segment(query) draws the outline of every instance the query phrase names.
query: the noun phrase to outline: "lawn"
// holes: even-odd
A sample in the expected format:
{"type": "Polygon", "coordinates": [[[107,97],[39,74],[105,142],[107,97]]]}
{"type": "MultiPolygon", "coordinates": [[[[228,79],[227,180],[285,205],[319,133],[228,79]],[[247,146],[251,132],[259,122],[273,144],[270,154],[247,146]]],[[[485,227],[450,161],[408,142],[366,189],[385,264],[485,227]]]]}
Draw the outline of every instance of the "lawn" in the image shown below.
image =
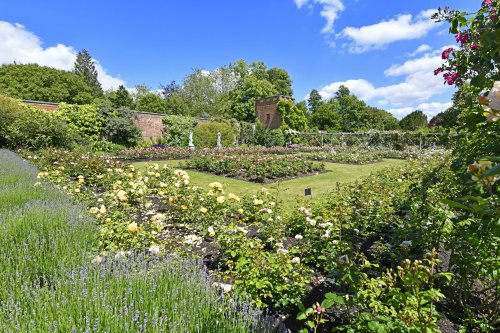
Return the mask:
{"type": "MultiPolygon", "coordinates": [[[[327,193],[335,189],[336,183],[350,182],[355,181],[368,175],[373,172],[389,167],[394,167],[402,165],[405,161],[394,159],[386,159],[381,162],[363,165],[356,165],[333,163],[325,163],[325,167],[328,172],[316,175],[304,177],[268,184],[258,184],[240,180],[190,170],[188,171],[192,184],[203,187],[207,187],[209,183],[217,181],[224,184],[226,192],[230,192],[242,196],[255,194],[261,187],[265,187],[271,190],[273,194],[277,194],[279,199],[283,202],[283,210],[288,211],[293,208],[298,201],[305,200],[304,191],[306,187],[310,187],[312,192],[312,199],[317,200],[323,197],[327,193]]],[[[174,168],[181,167],[183,161],[179,160],[164,160],[166,161],[146,162],[137,162],[132,164],[138,168],[144,168],[146,164],[157,163],[161,165],[166,164],[174,168]]]]}

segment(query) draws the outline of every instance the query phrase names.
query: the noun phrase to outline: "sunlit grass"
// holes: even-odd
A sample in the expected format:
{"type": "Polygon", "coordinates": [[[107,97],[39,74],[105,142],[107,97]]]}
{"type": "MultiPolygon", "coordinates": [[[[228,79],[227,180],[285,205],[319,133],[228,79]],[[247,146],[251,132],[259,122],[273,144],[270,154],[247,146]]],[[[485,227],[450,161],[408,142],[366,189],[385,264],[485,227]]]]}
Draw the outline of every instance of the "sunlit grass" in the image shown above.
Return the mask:
{"type": "MultiPolygon", "coordinates": [[[[207,187],[209,183],[217,181],[224,184],[226,192],[231,192],[241,196],[246,195],[253,195],[263,186],[268,188],[280,199],[284,211],[289,211],[296,205],[298,201],[307,200],[320,200],[329,192],[334,191],[337,183],[352,182],[367,176],[371,173],[386,168],[395,167],[403,164],[404,160],[386,159],[381,162],[363,165],[357,165],[333,163],[325,163],[325,167],[328,172],[315,175],[297,178],[269,184],[259,184],[221,176],[190,170],[188,171],[192,184],[203,187],[207,187]],[[312,191],[312,197],[304,197],[304,191],[306,187],[310,187],[312,191]]],[[[165,161],[147,162],[137,162],[132,164],[139,168],[145,168],[146,164],[157,163],[161,165],[166,164],[173,168],[181,168],[184,161],[180,160],[163,160],[165,161]]]]}

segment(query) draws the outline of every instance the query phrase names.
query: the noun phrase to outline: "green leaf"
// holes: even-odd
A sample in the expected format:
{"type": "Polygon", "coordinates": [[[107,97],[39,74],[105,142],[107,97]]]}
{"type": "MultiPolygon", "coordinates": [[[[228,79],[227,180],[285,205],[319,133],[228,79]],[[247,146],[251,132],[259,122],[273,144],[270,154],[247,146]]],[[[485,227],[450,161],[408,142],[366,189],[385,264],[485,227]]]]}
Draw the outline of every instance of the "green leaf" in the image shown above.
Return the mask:
{"type": "Polygon", "coordinates": [[[494,176],[500,174],[500,164],[498,164],[485,171],[481,176],[481,178],[490,176],[494,176]]]}
{"type": "Polygon", "coordinates": [[[299,312],[296,318],[298,320],[304,320],[308,317],[307,316],[304,312],[300,312],[300,314],[299,312]]]}
{"type": "Polygon", "coordinates": [[[456,18],[454,18],[451,23],[450,30],[449,28],[450,32],[450,33],[454,34],[458,33],[458,19],[456,18]]]}
{"type": "Polygon", "coordinates": [[[460,203],[450,200],[446,199],[442,199],[441,202],[453,208],[457,208],[465,210],[471,211],[471,208],[460,203]]]}

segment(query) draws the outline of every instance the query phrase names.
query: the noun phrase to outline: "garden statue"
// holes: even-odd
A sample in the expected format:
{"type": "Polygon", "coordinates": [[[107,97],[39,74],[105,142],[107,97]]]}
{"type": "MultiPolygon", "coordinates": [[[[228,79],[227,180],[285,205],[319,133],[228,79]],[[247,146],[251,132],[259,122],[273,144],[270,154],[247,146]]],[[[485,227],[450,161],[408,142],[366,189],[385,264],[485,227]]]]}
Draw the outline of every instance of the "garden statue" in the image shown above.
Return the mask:
{"type": "Polygon", "coordinates": [[[221,133],[219,132],[218,131],[217,138],[217,147],[220,151],[222,148],[221,137],[221,133]]]}
{"type": "Polygon", "coordinates": [[[190,149],[194,150],[195,148],[195,146],[193,142],[193,132],[190,132],[189,137],[189,143],[188,145],[190,149]]]}

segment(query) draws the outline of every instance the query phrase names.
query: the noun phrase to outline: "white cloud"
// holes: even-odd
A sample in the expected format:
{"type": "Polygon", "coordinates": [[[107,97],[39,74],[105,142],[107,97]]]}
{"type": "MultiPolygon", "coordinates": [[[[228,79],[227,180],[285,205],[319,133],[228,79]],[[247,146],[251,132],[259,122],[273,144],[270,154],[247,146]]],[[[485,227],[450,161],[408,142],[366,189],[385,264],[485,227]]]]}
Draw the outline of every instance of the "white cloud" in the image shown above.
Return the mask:
{"type": "Polygon", "coordinates": [[[415,56],[419,54],[430,50],[432,48],[427,44],[421,44],[414,52],[407,54],[411,57],[415,56]]]}
{"type": "Polygon", "coordinates": [[[342,0],[294,0],[296,5],[299,9],[311,1],[312,2],[318,4],[322,7],[320,14],[322,17],[326,19],[326,24],[322,31],[320,32],[324,33],[334,33],[334,22],[338,17],[340,12],[344,11],[345,7],[342,0]]]}
{"type": "Polygon", "coordinates": [[[407,107],[391,109],[386,110],[391,113],[400,119],[412,112],[416,110],[420,110],[424,112],[428,116],[429,120],[433,117],[439,113],[444,111],[454,104],[451,102],[442,103],[438,102],[432,102],[430,103],[422,103],[414,107],[407,107]]]}
{"type": "Polygon", "coordinates": [[[399,117],[417,109],[421,109],[430,117],[431,117],[449,107],[449,103],[444,103],[430,102],[436,96],[452,92],[452,87],[443,84],[443,80],[441,76],[434,76],[433,71],[442,64],[442,60],[440,56],[442,50],[449,47],[445,46],[432,52],[426,53],[419,58],[408,60],[401,64],[393,65],[384,71],[385,76],[390,77],[402,77],[401,81],[397,83],[389,85],[376,87],[374,84],[364,79],[354,79],[341,82],[334,82],[320,89],[319,92],[324,99],[329,99],[333,97],[335,93],[341,85],[348,87],[350,91],[361,99],[367,102],[376,103],[380,106],[385,108],[396,116],[399,117]]]}
{"type": "MultiPolygon", "coordinates": [[[[6,64],[15,62],[22,63],[36,63],[43,66],[47,66],[64,70],[72,70],[77,52],[73,47],[60,44],[44,48],[39,37],[26,29],[23,25],[17,23],[13,24],[5,21],[0,21],[0,64],[6,64]]],[[[112,88],[116,88],[121,84],[125,85],[125,81],[109,75],[103,66],[96,60],[94,60],[98,74],[98,78],[105,90],[112,88]]]]}
{"type": "Polygon", "coordinates": [[[398,41],[418,39],[424,36],[433,29],[440,25],[429,18],[437,10],[430,9],[421,12],[415,17],[410,14],[399,15],[395,18],[377,23],[372,25],[363,26],[358,28],[354,27],[346,27],[336,36],[346,38],[352,40],[347,44],[349,52],[354,53],[361,53],[372,50],[383,49],[390,44],[398,41]]]}

